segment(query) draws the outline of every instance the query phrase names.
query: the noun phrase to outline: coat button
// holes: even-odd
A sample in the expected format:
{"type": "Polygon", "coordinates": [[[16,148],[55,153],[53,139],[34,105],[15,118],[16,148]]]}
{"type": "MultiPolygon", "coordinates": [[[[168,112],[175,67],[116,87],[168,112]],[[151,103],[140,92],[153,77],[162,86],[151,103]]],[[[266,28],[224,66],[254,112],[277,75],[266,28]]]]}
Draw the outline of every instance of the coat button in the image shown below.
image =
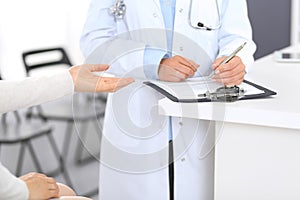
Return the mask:
{"type": "Polygon", "coordinates": [[[183,51],[183,47],[182,46],[178,48],[180,49],[178,50],[183,51]]]}
{"type": "Polygon", "coordinates": [[[181,158],[181,162],[185,162],[187,160],[185,158],[181,158]]]}
{"type": "Polygon", "coordinates": [[[182,126],[183,126],[183,122],[179,122],[179,125],[182,126]]]}
{"type": "Polygon", "coordinates": [[[157,18],[158,16],[158,14],[157,13],[153,13],[153,17],[157,18]]]}
{"type": "Polygon", "coordinates": [[[183,12],[183,8],[180,8],[179,11],[181,14],[183,12]]]}

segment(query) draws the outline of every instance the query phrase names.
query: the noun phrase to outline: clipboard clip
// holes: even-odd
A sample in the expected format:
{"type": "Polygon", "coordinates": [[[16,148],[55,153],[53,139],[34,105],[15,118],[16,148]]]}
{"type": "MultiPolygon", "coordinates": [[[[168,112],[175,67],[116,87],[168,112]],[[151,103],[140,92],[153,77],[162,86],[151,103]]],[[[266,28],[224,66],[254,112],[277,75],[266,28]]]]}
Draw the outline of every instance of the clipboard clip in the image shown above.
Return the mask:
{"type": "Polygon", "coordinates": [[[245,93],[244,89],[237,86],[233,86],[227,87],[228,86],[224,86],[219,88],[214,92],[211,92],[207,91],[207,92],[203,94],[199,94],[198,97],[202,98],[206,98],[212,100],[210,101],[219,102],[232,102],[236,101],[242,97],[243,97],[245,93]]]}

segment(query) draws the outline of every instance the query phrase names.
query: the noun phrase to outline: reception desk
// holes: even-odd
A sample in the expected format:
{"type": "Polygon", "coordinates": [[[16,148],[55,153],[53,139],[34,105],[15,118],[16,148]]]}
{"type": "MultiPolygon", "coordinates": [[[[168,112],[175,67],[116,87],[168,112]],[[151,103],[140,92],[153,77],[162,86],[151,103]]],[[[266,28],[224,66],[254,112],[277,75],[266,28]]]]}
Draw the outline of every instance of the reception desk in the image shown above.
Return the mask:
{"type": "MultiPolygon", "coordinates": [[[[214,121],[216,133],[215,160],[215,200],[265,200],[300,199],[300,88],[300,63],[278,63],[273,60],[273,56],[269,55],[256,61],[254,65],[246,76],[246,79],[268,88],[277,92],[277,96],[261,99],[240,101],[232,103],[185,103],[185,104],[173,102],[166,98],[159,101],[159,112],[163,115],[214,121]],[[195,108],[199,111],[194,113],[195,108]]],[[[294,46],[286,50],[300,52],[300,46],[294,46]]]]}

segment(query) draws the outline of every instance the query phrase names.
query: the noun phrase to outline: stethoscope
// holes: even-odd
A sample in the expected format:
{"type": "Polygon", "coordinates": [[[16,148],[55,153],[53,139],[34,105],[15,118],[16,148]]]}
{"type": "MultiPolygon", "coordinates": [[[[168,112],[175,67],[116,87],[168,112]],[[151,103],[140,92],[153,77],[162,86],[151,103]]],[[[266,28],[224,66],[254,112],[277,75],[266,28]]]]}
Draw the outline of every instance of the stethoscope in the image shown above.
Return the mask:
{"type": "MultiPolygon", "coordinates": [[[[216,7],[218,15],[218,24],[217,24],[214,26],[210,26],[205,24],[200,21],[195,25],[192,24],[191,19],[192,11],[192,7],[194,0],[192,0],[190,1],[189,16],[188,21],[190,26],[195,29],[206,30],[208,31],[220,29],[221,25],[221,20],[220,11],[218,3],[218,0],[215,0],[216,7]]],[[[124,18],[126,11],[126,6],[124,2],[124,0],[116,0],[116,3],[110,7],[110,14],[114,16],[116,20],[119,20],[124,18]]]]}
{"type": "Polygon", "coordinates": [[[192,13],[192,7],[194,0],[191,0],[190,3],[189,14],[188,14],[189,16],[188,21],[190,26],[195,29],[198,29],[210,31],[220,29],[221,25],[221,18],[220,11],[218,3],[218,0],[215,0],[216,7],[218,16],[218,23],[214,26],[209,26],[205,24],[200,21],[195,25],[193,25],[191,21],[192,13]]]}
{"type": "Polygon", "coordinates": [[[124,18],[126,11],[126,6],[123,0],[116,0],[116,3],[110,7],[110,14],[114,16],[116,20],[120,20],[124,18]]]}

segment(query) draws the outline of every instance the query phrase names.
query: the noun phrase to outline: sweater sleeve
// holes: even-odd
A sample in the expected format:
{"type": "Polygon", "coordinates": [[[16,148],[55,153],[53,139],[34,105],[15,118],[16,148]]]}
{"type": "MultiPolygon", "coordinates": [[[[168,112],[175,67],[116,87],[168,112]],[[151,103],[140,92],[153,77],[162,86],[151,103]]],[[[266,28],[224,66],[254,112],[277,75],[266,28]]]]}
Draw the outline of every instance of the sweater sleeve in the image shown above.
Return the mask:
{"type": "Polygon", "coordinates": [[[67,95],[73,94],[74,90],[73,80],[68,70],[52,75],[36,77],[30,77],[23,80],[17,81],[0,81],[0,113],[3,113],[36,105],[60,98],[67,95]]]}
{"type": "Polygon", "coordinates": [[[13,175],[0,163],[0,199],[7,200],[13,199],[16,200],[27,200],[29,196],[29,192],[25,182],[21,180],[13,175]]]}

